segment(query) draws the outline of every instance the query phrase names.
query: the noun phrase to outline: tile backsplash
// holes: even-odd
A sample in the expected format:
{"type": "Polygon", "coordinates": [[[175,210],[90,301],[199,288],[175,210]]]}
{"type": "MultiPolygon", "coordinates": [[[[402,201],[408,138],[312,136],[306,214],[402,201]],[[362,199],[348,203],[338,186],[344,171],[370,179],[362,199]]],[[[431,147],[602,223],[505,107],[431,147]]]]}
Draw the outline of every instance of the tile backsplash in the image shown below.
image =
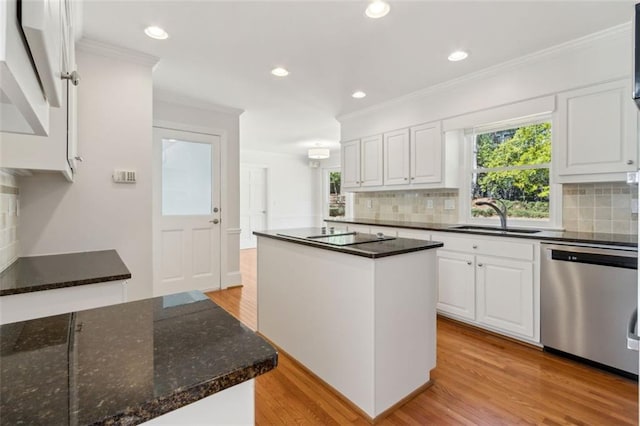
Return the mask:
{"type": "Polygon", "coordinates": [[[15,176],[7,173],[0,169],[0,272],[7,268],[10,264],[14,262],[17,256],[18,250],[17,223],[18,223],[18,186],[15,176]]]}
{"type": "MultiPolygon", "coordinates": [[[[638,234],[638,213],[632,213],[631,206],[638,203],[638,188],[622,182],[609,183],[563,184],[563,226],[567,231],[612,233],[617,234],[638,234]]],[[[354,201],[354,217],[365,219],[392,220],[432,223],[451,224],[458,222],[458,190],[442,189],[440,190],[423,190],[356,193],[354,201]],[[445,203],[449,208],[445,210],[445,203]]]]}
{"type": "Polygon", "coordinates": [[[421,190],[356,193],[354,201],[354,217],[366,219],[409,221],[427,223],[458,223],[458,190],[443,189],[441,190],[421,190]]]}
{"type": "Polygon", "coordinates": [[[563,185],[563,227],[568,231],[613,233],[618,234],[638,234],[638,213],[632,213],[631,206],[638,203],[638,188],[622,182],[608,183],[568,184],[563,185]]]}

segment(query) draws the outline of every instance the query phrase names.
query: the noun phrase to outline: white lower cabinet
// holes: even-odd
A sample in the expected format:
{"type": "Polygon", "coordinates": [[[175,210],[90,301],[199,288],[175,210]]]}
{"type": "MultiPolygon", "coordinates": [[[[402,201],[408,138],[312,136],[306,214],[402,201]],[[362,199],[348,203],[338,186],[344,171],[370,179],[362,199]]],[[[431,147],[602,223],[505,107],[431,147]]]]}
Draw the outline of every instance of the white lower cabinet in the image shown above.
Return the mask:
{"type": "Polygon", "coordinates": [[[458,237],[451,234],[434,233],[431,240],[444,242],[444,247],[438,250],[437,258],[438,294],[438,313],[518,339],[533,343],[539,343],[539,286],[536,266],[539,262],[535,242],[526,242],[500,237],[458,237]]]}
{"type": "Polygon", "coordinates": [[[474,262],[474,256],[460,253],[451,252],[444,250],[438,250],[437,257],[438,298],[437,309],[441,312],[447,312],[463,318],[475,320],[475,292],[474,275],[475,271],[474,262]]]}
{"type": "Polygon", "coordinates": [[[476,256],[476,294],[477,306],[476,319],[479,323],[520,335],[527,338],[532,338],[534,334],[534,319],[533,308],[534,304],[533,267],[531,262],[521,261],[484,256],[476,256]]]}

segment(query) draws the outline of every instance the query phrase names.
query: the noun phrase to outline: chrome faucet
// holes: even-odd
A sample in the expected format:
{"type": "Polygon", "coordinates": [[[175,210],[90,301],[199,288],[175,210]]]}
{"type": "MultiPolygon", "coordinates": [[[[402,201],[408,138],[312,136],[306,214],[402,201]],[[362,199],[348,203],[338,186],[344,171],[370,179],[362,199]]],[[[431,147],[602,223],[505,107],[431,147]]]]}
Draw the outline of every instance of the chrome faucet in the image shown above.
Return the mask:
{"type": "Polygon", "coordinates": [[[503,201],[499,200],[494,200],[501,204],[502,208],[498,207],[494,202],[484,201],[479,201],[475,203],[476,206],[480,206],[484,205],[488,206],[492,208],[496,211],[500,218],[501,228],[506,231],[507,229],[507,206],[503,201]]]}

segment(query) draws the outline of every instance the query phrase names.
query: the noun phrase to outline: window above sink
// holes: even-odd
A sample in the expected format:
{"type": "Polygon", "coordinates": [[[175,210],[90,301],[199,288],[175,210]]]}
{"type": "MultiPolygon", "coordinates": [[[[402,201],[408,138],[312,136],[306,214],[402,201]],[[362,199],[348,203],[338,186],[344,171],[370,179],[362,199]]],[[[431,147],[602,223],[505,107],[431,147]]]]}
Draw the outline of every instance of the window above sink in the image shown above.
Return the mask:
{"type": "Polygon", "coordinates": [[[490,233],[491,226],[499,226],[500,222],[497,212],[488,206],[475,205],[479,202],[500,201],[506,206],[508,228],[529,227],[543,228],[554,227],[559,220],[554,213],[557,209],[556,200],[561,192],[552,180],[551,161],[552,120],[550,114],[541,114],[524,118],[471,128],[465,131],[465,184],[461,193],[461,221],[478,226],[490,228],[483,229],[490,233]]]}

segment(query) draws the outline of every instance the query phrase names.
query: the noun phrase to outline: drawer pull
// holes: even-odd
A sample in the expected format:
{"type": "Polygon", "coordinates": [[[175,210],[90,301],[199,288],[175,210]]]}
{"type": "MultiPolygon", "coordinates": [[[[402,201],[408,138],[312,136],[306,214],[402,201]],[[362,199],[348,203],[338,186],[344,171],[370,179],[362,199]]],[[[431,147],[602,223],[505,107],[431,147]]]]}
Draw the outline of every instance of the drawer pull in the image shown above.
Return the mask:
{"type": "Polygon", "coordinates": [[[471,261],[467,261],[467,265],[472,265],[472,262],[471,261]]]}
{"type": "Polygon", "coordinates": [[[478,267],[482,267],[483,265],[484,264],[480,263],[479,262],[478,267]]]}
{"type": "Polygon", "coordinates": [[[478,247],[478,246],[474,244],[472,247],[473,249],[477,249],[478,247]]]}

